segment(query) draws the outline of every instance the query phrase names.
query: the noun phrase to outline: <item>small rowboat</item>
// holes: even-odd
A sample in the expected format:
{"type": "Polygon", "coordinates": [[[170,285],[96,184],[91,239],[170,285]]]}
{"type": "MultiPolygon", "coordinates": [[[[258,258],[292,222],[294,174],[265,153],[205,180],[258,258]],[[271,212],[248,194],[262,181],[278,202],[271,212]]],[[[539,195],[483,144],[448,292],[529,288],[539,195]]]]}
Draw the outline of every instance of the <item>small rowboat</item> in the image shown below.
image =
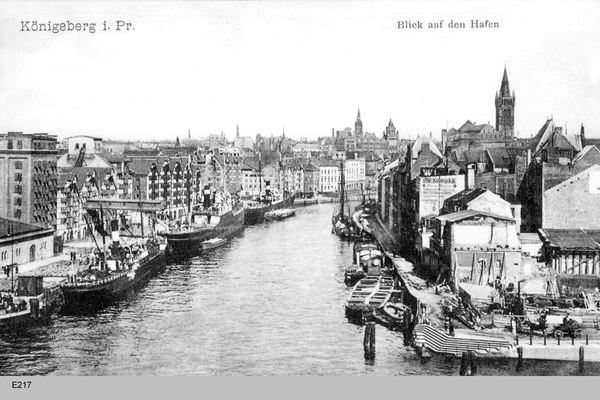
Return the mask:
{"type": "Polygon", "coordinates": [[[280,210],[276,210],[265,213],[265,219],[272,220],[280,220],[285,219],[291,217],[295,215],[295,210],[291,209],[278,209],[280,210]]]}
{"type": "Polygon", "coordinates": [[[217,247],[218,247],[226,242],[226,239],[222,238],[212,238],[214,239],[207,240],[203,242],[202,243],[202,249],[204,250],[213,249],[217,247]]]}

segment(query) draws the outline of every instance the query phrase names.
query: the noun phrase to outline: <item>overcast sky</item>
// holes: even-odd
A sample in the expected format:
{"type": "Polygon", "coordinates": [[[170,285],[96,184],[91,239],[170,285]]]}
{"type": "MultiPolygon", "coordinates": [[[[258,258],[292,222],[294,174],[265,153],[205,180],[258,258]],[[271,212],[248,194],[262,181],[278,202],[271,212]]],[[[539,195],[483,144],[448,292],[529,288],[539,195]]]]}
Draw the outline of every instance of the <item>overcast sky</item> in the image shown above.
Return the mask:
{"type": "Polygon", "coordinates": [[[558,2],[457,2],[253,2],[43,2],[0,2],[0,131],[47,132],[60,138],[81,134],[117,139],[146,140],[184,138],[191,129],[192,139],[223,131],[232,140],[238,123],[242,135],[270,134],[315,139],[348,126],[353,127],[359,106],[365,130],[381,135],[391,117],[403,138],[432,133],[437,137],[445,126],[457,128],[467,120],[495,125],[494,99],[506,64],[511,89],[516,93],[515,129],[522,138],[537,133],[549,116],[573,134],[584,124],[588,136],[600,137],[600,1],[558,2]],[[23,32],[21,21],[96,23],[96,32],[23,32]],[[500,28],[470,29],[472,19],[496,21],[500,28]],[[422,21],[425,29],[397,29],[398,21],[422,21]],[[117,19],[133,24],[129,31],[115,31],[117,19]],[[448,29],[449,20],[465,22],[466,29],[448,29]],[[444,21],[442,29],[426,29],[428,23],[444,21]],[[103,20],[112,30],[103,31],[103,20]]]}

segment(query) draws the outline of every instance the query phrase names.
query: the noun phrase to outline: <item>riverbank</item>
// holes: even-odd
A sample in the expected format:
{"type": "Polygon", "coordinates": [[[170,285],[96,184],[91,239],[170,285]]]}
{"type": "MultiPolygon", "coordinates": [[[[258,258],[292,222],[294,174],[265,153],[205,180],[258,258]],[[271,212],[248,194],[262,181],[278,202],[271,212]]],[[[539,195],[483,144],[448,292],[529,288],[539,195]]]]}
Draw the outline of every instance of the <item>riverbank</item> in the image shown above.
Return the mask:
{"type": "Polygon", "coordinates": [[[522,359],[568,361],[591,362],[600,362],[600,330],[587,328],[579,338],[563,337],[562,340],[550,335],[551,329],[545,337],[540,334],[514,334],[506,323],[507,318],[502,318],[502,323],[480,327],[476,330],[455,322],[453,336],[449,335],[446,314],[447,306],[457,304],[460,300],[458,296],[450,291],[447,286],[435,286],[417,275],[413,263],[395,254],[395,249],[391,234],[386,229],[379,218],[375,218],[370,224],[373,234],[382,246],[387,257],[405,288],[410,302],[412,302],[418,323],[415,328],[416,335],[411,342],[414,347],[445,354],[459,355],[464,352],[474,351],[485,357],[498,357],[522,359]],[[427,329],[420,328],[420,324],[427,320],[427,329]],[[496,342],[506,343],[507,346],[495,346],[496,342]]]}

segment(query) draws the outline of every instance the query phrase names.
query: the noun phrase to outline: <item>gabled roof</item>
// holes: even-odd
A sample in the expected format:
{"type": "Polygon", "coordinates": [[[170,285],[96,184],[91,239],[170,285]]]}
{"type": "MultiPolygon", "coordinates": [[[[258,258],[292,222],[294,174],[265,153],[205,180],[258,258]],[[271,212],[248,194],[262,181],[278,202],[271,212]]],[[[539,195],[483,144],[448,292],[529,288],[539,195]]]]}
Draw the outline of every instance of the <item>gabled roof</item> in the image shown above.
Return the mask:
{"type": "Polygon", "coordinates": [[[473,188],[471,189],[466,189],[447,198],[446,198],[445,202],[453,202],[453,203],[457,202],[464,206],[465,206],[473,200],[480,196],[487,191],[487,189],[477,188],[473,188]]]}
{"type": "Polygon", "coordinates": [[[478,133],[485,129],[487,127],[493,128],[488,124],[480,124],[478,125],[474,124],[469,120],[467,120],[458,130],[458,132],[463,133],[478,133]]]}
{"type": "Polygon", "coordinates": [[[581,160],[588,155],[589,152],[596,153],[600,154],[600,150],[595,146],[591,145],[586,145],[576,156],[572,161],[574,165],[575,164],[576,164],[581,160]]]}
{"type": "Polygon", "coordinates": [[[382,172],[382,175],[388,175],[394,169],[398,167],[400,161],[399,158],[393,161],[385,166],[382,172]]]}
{"type": "Polygon", "coordinates": [[[316,166],[315,166],[313,162],[308,162],[305,166],[304,168],[305,172],[312,172],[319,171],[319,168],[316,166]]]}
{"type": "Polygon", "coordinates": [[[90,138],[96,141],[102,141],[103,139],[104,138],[95,137],[87,135],[73,135],[75,136],[71,136],[64,139],[66,140],[80,137],[90,138]]]}
{"type": "Polygon", "coordinates": [[[562,133],[562,129],[556,127],[552,119],[548,119],[535,137],[531,139],[531,144],[533,152],[533,157],[538,156],[542,149],[549,147],[579,151],[581,150],[581,135],[566,135],[562,133]]]}
{"type": "Polygon", "coordinates": [[[24,223],[20,221],[0,217],[0,238],[8,237],[26,233],[39,231],[43,231],[45,229],[43,227],[31,224],[24,223]]]}
{"type": "Polygon", "coordinates": [[[412,145],[411,154],[413,160],[419,157],[423,147],[423,143],[429,143],[430,152],[441,158],[443,157],[441,153],[433,141],[428,137],[423,137],[419,136],[412,145]]]}
{"type": "Polygon", "coordinates": [[[493,147],[486,150],[492,162],[496,168],[508,168],[512,165],[512,160],[509,154],[506,149],[507,148],[501,147],[493,147]]]}
{"type": "Polygon", "coordinates": [[[443,222],[455,222],[463,220],[472,218],[478,216],[488,217],[501,220],[508,221],[514,221],[514,218],[510,218],[503,216],[495,214],[474,210],[464,210],[453,213],[442,215],[437,217],[437,219],[443,222]]]}
{"type": "MultiPolygon", "coordinates": [[[[570,145],[576,150],[579,151],[582,149],[581,136],[579,135],[564,135],[565,140],[567,140],[570,145]]],[[[565,147],[567,146],[562,146],[565,147]]]]}
{"type": "MultiPolygon", "coordinates": [[[[83,165],[84,166],[92,168],[112,168],[111,164],[106,161],[100,156],[96,154],[86,154],[84,158],[83,165]]],[[[64,155],[58,158],[57,165],[59,169],[63,168],[67,168],[74,167],[77,160],[77,157],[70,157],[70,159],[68,154],[64,154],[64,155]]]]}

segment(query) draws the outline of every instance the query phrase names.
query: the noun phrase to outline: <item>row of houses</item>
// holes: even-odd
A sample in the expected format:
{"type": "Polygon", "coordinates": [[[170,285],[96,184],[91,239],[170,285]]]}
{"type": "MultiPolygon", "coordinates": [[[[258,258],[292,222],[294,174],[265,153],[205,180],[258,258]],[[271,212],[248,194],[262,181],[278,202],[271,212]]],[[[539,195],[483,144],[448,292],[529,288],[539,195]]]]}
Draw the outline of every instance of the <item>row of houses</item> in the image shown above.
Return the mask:
{"type": "Polygon", "coordinates": [[[530,262],[540,262],[557,274],[586,274],[600,276],[600,150],[596,146],[584,143],[578,152],[560,129],[547,129],[554,124],[549,120],[542,129],[544,146],[539,146],[540,138],[534,137],[524,156],[513,157],[505,171],[491,171],[494,151],[484,150],[488,157],[479,164],[473,160],[462,165],[452,160],[452,155],[443,155],[429,139],[419,138],[410,147],[405,159],[399,159],[387,165],[380,177],[379,194],[382,222],[394,234],[399,251],[409,255],[429,273],[433,279],[443,280],[456,285],[460,282],[487,284],[498,276],[514,282],[529,273],[530,262]],[[495,184],[487,187],[485,174],[494,173],[514,183],[509,192],[495,184]]]}

